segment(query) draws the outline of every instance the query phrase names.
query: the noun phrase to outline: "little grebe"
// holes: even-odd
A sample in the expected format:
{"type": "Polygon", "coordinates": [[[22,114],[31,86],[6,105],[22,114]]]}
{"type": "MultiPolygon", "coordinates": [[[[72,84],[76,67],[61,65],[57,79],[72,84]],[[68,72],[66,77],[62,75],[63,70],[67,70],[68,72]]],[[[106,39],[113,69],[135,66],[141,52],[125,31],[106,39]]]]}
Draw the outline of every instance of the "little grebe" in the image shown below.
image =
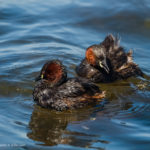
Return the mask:
{"type": "Polygon", "coordinates": [[[101,92],[98,86],[85,80],[77,78],[73,78],[67,79],[67,73],[65,68],[59,60],[51,60],[44,64],[41,71],[39,77],[35,80],[37,80],[37,82],[34,88],[33,94],[33,98],[37,103],[38,104],[43,107],[55,109],[60,111],[62,110],[75,108],[79,108],[89,104],[91,104],[105,97],[105,92],[101,92]]]}
{"type": "Polygon", "coordinates": [[[132,55],[132,51],[130,50],[127,54],[124,50],[124,48],[119,45],[119,39],[110,34],[110,35],[107,36],[103,42],[97,45],[93,45],[87,48],[86,53],[86,58],[82,60],[82,61],[78,67],[77,65],[76,71],[79,76],[86,78],[96,83],[105,82],[111,82],[118,79],[125,79],[132,76],[143,76],[143,74],[141,70],[138,66],[138,65],[133,62],[132,55]]]}

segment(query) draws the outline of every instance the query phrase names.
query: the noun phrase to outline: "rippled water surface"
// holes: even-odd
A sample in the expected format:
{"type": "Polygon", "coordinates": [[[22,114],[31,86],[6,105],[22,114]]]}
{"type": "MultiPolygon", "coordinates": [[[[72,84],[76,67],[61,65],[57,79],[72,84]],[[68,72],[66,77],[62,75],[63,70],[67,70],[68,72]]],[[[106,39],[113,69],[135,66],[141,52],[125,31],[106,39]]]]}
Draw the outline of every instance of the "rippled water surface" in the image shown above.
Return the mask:
{"type": "Polygon", "coordinates": [[[80,150],[86,149],[93,150],[121,150],[150,150],[150,64],[150,0],[100,0],[93,1],[89,0],[78,0],[75,1],[69,0],[0,0],[0,150],[11,149],[27,150],[33,149],[80,150]],[[100,84],[101,88],[107,91],[107,96],[103,103],[94,107],[87,107],[79,110],[59,112],[48,110],[41,108],[34,103],[32,97],[32,92],[34,85],[34,80],[41,68],[44,62],[50,59],[61,59],[67,68],[70,77],[75,76],[74,68],[81,60],[85,54],[85,49],[90,45],[101,42],[108,33],[118,34],[121,38],[121,43],[127,50],[131,48],[134,52],[134,61],[141,67],[142,71],[146,74],[145,78],[130,78],[124,81],[119,81],[109,84],[100,84]]]}

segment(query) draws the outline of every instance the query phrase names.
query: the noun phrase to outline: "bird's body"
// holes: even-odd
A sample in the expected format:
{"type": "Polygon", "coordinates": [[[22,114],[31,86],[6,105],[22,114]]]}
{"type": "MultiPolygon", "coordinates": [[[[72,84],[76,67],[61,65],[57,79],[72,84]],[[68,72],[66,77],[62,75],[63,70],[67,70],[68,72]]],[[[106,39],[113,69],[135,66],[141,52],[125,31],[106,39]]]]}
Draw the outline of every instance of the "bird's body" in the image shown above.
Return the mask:
{"type": "Polygon", "coordinates": [[[118,79],[125,79],[132,76],[142,76],[143,74],[141,70],[138,66],[138,65],[133,62],[132,55],[132,51],[129,51],[127,54],[124,49],[124,48],[119,45],[119,40],[111,35],[108,35],[103,42],[97,45],[93,45],[88,48],[87,47],[86,54],[89,50],[92,51],[90,58],[92,57],[95,62],[98,61],[100,62],[100,65],[96,63],[95,64],[90,62],[89,56],[86,55],[86,57],[80,64],[81,65],[77,66],[76,71],[78,75],[88,79],[91,81],[98,83],[103,82],[110,82],[114,81],[118,79]],[[100,55],[98,56],[97,54],[99,51],[100,55]],[[103,65],[101,63],[102,61],[103,65]]]}
{"type": "MultiPolygon", "coordinates": [[[[79,108],[89,104],[91,104],[101,99],[105,96],[104,92],[101,92],[99,88],[99,87],[94,84],[78,78],[73,78],[67,79],[66,72],[63,65],[57,60],[53,60],[55,61],[50,61],[46,67],[43,66],[44,69],[42,69],[40,76],[42,75],[44,77],[38,81],[35,86],[33,93],[33,97],[36,102],[41,106],[43,107],[50,108],[57,110],[63,110],[68,109],[79,108]],[[51,68],[57,70],[57,68],[51,67],[49,66],[53,63],[55,63],[59,65],[63,68],[63,70],[60,74],[62,75],[63,79],[61,78],[58,80],[54,78],[55,76],[53,72],[53,70],[50,70],[51,68]],[[53,81],[54,79],[56,81],[55,85],[52,80],[50,82],[49,80],[44,78],[45,75],[43,75],[48,73],[50,75],[51,79],[53,74],[53,81]],[[41,73],[49,67],[50,68],[48,72],[48,70],[44,72],[44,74],[41,73]],[[60,81],[61,79],[61,82],[58,82],[60,81]]],[[[59,73],[56,70],[57,74],[59,73]]]]}

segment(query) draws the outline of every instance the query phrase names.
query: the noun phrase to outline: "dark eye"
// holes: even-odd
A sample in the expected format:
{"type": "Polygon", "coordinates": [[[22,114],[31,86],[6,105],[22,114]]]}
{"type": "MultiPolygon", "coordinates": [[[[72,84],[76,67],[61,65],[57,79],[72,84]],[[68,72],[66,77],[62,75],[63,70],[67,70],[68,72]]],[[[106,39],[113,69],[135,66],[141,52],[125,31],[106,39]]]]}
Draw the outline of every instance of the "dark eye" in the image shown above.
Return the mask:
{"type": "Polygon", "coordinates": [[[104,57],[103,56],[99,56],[100,61],[101,60],[104,60],[104,57]]]}

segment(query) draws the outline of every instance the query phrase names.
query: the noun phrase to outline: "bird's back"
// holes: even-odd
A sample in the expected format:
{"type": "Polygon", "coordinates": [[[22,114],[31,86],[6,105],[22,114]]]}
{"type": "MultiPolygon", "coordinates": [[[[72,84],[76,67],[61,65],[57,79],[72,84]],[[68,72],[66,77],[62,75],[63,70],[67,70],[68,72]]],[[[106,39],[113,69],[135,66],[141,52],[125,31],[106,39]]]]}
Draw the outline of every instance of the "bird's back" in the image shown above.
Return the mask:
{"type": "Polygon", "coordinates": [[[112,78],[121,79],[125,79],[132,76],[143,76],[143,72],[141,70],[138,66],[138,65],[133,62],[132,51],[126,52],[124,48],[121,45],[120,47],[120,42],[119,38],[115,37],[112,35],[108,35],[105,39],[101,44],[106,47],[107,53],[107,57],[109,61],[111,66],[114,73],[112,76],[112,78]]]}
{"type": "Polygon", "coordinates": [[[44,107],[52,108],[58,110],[62,110],[75,108],[79,108],[89,104],[93,103],[98,100],[99,100],[105,96],[103,92],[100,91],[99,87],[92,83],[85,81],[81,79],[75,78],[71,78],[73,79],[68,79],[66,82],[59,86],[55,87],[48,87],[47,85],[43,85],[43,82],[40,82],[36,84],[33,94],[33,96],[36,102],[40,105],[44,107]]]}

